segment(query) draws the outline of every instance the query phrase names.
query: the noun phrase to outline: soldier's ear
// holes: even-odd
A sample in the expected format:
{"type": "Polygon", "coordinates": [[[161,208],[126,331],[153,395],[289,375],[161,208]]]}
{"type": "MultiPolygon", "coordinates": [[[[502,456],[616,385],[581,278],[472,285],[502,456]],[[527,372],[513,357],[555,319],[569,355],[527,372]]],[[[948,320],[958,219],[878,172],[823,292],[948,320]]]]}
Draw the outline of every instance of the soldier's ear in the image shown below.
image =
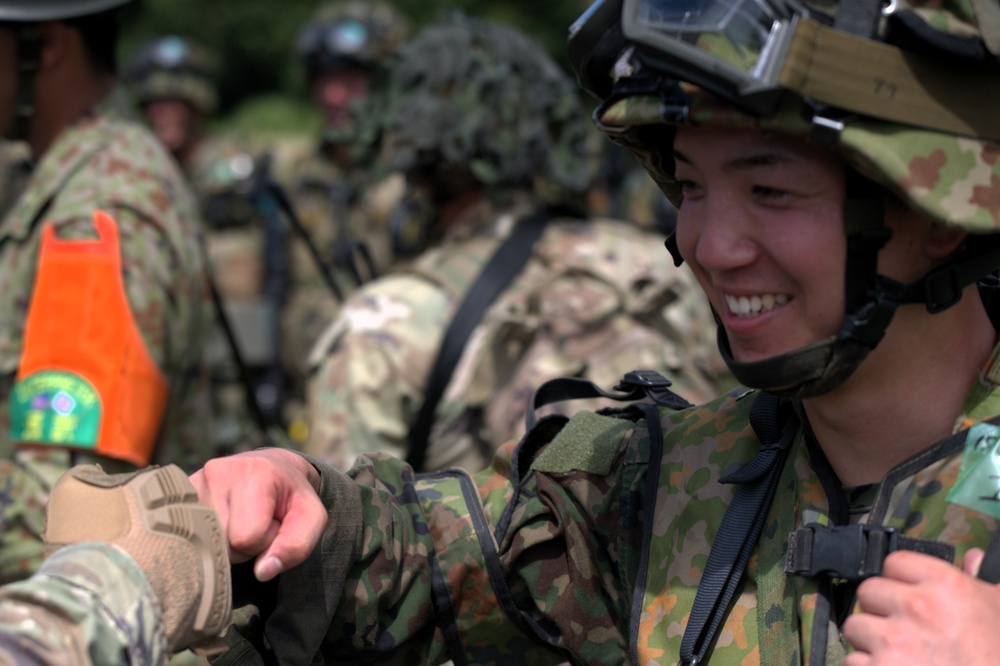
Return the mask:
{"type": "Polygon", "coordinates": [[[39,24],[39,30],[41,35],[42,45],[40,57],[40,70],[50,69],[57,66],[66,59],[74,47],[83,48],[82,37],[78,31],[62,21],[47,21],[39,24]]]}

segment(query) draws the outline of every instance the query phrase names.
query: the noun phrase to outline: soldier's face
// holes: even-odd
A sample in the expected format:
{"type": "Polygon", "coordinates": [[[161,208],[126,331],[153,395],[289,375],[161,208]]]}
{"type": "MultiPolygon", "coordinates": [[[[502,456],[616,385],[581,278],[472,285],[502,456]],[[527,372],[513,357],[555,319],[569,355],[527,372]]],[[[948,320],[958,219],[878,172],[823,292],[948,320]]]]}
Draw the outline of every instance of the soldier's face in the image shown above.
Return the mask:
{"type": "Polygon", "coordinates": [[[679,127],[675,139],[676,177],[683,189],[684,201],[678,213],[677,240],[681,251],[722,320],[735,358],[743,362],[756,361],[786,353],[835,334],[845,314],[844,283],[846,244],[842,214],[846,172],[841,160],[823,150],[794,139],[768,137],[753,131],[706,127],[679,127]]]}
{"type": "Polygon", "coordinates": [[[327,127],[338,128],[352,121],[352,104],[367,97],[369,92],[370,73],[365,69],[350,67],[324,72],[317,76],[313,84],[314,97],[323,114],[327,127]]]}
{"type": "Polygon", "coordinates": [[[143,106],[143,112],[151,129],[161,142],[172,152],[176,154],[184,149],[193,138],[199,121],[197,113],[186,103],[180,100],[169,99],[151,101],[143,106]]]}
{"type": "Polygon", "coordinates": [[[0,27],[0,135],[5,136],[10,132],[13,126],[18,78],[16,38],[14,32],[8,28],[0,27]]]}

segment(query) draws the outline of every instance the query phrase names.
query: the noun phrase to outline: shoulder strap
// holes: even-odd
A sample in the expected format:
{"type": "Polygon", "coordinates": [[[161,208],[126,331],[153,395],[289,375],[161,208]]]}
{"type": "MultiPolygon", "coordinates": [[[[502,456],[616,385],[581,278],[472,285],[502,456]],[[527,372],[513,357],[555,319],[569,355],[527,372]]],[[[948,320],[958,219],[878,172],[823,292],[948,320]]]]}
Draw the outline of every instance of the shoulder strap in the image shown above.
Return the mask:
{"type": "Polygon", "coordinates": [[[537,420],[536,411],[545,405],[568,400],[596,398],[605,398],[617,401],[634,401],[649,397],[658,405],[677,410],[692,407],[691,403],[669,389],[672,383],[656,371],[650,370],[634,370],[627,373],[619,383],[614,386],[613,390],[626,393],[612,393],[604,390],[589,380],[577,377],[557,377],[544,382],[534,391],[525,419],[526,431],[531,431],[537,420]]]}
{"type": "Polygon", "coordinates": [[[733,596],[740,582],[765,520],[793,438],[799,424],[789,403],[783,403],[773,394],[762,392],[751,406],[750,422],[761,444],[758,454],[751,462],[733,473],[720,478],[720,482],[740,484],[722,519],[697,590],[695,599],[681,644],[680,663],[691,666],[703,661],[713,642],[733,596]]]}
{"type": "Polygon", "coordinates": [[[424,401],[409,431],[409,452],[406,460],[417,472],[422,471],[426,456],[429,435],[437,406],[460,358],[467,341],[487,308],[521,270],[530,256],[532,247],[542,234],[553,214],[547,209],[543,209],[520,220],[516,227],[489,260],[461,302],[446,331],[428,378],[424,401]]]}

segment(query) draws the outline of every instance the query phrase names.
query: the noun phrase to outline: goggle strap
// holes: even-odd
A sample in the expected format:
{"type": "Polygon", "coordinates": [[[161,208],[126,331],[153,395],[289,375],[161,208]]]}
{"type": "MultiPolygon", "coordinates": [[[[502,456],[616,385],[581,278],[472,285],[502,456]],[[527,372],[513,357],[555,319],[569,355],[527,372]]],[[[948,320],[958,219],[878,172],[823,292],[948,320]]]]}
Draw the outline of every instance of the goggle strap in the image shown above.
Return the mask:
{"type": "Polygon", "coordinates": [[[1000,138],[1000,114],[984,100],[1000,99],[1000,79],[995,72],[985,70],[966,70],[959,73],[948,64],[918,57],[883,43],[854,36],[822,25],[812,19],[804,18],[799,20],[778,79],[778,84],[804,97],[856,113],[898,123],[969,136],[1000,138]],[[962,86],[955,86],[956,77],[962,77],[962,86]]]}

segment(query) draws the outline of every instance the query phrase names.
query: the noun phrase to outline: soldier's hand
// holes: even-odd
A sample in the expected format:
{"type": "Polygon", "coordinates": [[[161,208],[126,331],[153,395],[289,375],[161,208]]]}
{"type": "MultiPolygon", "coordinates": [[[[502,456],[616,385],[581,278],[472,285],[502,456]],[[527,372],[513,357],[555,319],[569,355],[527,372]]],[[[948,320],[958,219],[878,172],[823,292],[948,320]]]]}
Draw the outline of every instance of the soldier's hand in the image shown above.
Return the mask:
{"type": "Polygon", "coordinates": [[[327,523],[327,513],[318,496],[319,474],[305,459],[290,451],[276,448],[248,452],[210,461],[190,478],[201,501],[217,511],[229,544],[231,562],[239,563],[255,558],[254,573],[260,581],[270,580],[280,573],[303,562],[317,544],[327,523]]]}
{"type": "Polygon", "coordinates": [[[1000,652],[1000,633],[996,628],[1000,620],[1000,586],[991,585],[974,577],[982,558],[982,551],[970,551],[961,570],[937,558],[912,552],[897,551],[886,558],[882,576],[866,580],[858,588],[858,599],[862,612],[849,617],[843,627],[844,637],[855,650],[845,658],[844,666],[875,666],[931,664],[991,664],[1000,652]]]}

